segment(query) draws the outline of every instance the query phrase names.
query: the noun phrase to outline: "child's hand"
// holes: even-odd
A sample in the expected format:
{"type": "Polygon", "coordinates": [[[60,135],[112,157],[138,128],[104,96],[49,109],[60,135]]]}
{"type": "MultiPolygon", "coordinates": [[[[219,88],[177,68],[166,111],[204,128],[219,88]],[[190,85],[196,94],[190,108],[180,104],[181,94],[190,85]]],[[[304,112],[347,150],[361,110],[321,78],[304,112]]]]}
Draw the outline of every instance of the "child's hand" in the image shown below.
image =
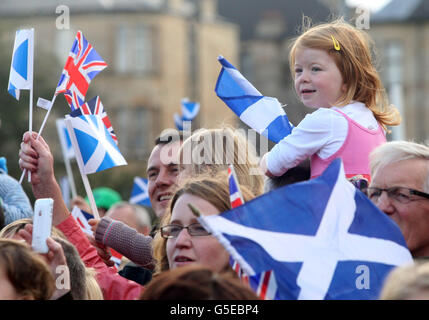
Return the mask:
{"type": "Polygon", "coordinates": [[[267,165],[267,160],[266,160],[268,153],[266,153],[262,158],[259,165],[262,172],[266,175],[271,178],[275,178],[275,176],[268,170],[267,165]]]}
{"type": "Polygon", "coordinates": [[[91,227],[92,232],[95,233],[97,229],[99,222],[100,224],[100,219],[90,219],[88,222],[91,227]]]}

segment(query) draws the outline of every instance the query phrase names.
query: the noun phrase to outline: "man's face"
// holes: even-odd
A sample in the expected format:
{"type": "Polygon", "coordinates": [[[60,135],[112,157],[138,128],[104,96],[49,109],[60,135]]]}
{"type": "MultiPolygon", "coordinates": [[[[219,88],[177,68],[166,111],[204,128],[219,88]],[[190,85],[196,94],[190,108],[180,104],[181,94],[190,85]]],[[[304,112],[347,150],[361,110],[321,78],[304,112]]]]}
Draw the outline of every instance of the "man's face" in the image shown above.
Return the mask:
{"type": "Polygon", "coordinates": [[[147,175],[148,179],[148,192],[152,207],[159,218],[163,216],[173,194],[179,171],[178,158],[178,152],[181,145],[180,141],[175,142],[163,145],[158,145],[153,149],[148,161],[147,175]]]}
{"type": "MultiPolygon", "coordinates": [[[[414,201],[404,204],[388,197],[386,192],[382,192],[379,198],[374,202],[377,207],[384,212],[398,224],[403,234],[408,247],[414,257],[425,256],[429,256],[429,199],[417,196],[412,196],[414,201]]],[[[423,188],[425,179],[427,179],[429,167],[428,161],[420,159],[411,159],[390,164],[378,170],[372,178],[371,187],[383,188],[402,187],[414,189],[419,191],[426,192],[423,188]]]]}

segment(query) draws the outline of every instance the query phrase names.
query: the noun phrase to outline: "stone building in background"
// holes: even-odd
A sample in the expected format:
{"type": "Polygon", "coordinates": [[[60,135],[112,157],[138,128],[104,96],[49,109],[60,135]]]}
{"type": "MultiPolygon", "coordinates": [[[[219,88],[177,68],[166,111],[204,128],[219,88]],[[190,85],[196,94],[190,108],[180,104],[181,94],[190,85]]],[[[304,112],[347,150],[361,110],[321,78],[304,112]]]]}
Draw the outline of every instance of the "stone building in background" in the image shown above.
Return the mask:
{"type": "MultiPolygon", "coordinates": [[[[35,27],[35,56],[42,55],[47,52],[54,54],[57,60],[50,63],[57,71],[57,76],[51,79],[53,93],[77,31],[81,31],[108,65],[91,83],[86,99],[99,95],[118,137],[120,149],[131,166],[136,161],[146,160],[152,148],[155,137],[165,128],[174,127],[173,114],[181,111],[181,99],[185,97],[200,102],[201,107],[200,114],[195,121],[195,126],[214,127],[222,123],[235,124],[236,120],[213,92],[220,68],[216,58],[221,53],[233,63],[238,63],[239,51],[239,31],[237,26],[218,17],[216,2],[212,0],[105,0],[93,1],[71,0],[31,0],[25,1],[3,0],[0,4],[0,35],[3,45],[13,48],[15,30],[28,27],[35,27]],[[64,24],[63,15],[66,9],[70,14],[70,29],[58,29],[64,24]]],[[[69,112],[65,99],[60,97],[55,104],[53,114],[49,119],[45,135],[56,136],[55,117],[62,117],[69,112]]],[[[58,147],[53,149],[57,156],[61,157],[58,147]]],[[[37,83],[35,89],[34,105],[37,100],[37,83]]],[[[35,111],[39,116],[45,112],[35,111]]],[[[10,68],[8,64],[0,68],[10,68]]],[[[39,124],[33,125],[37,131],[39,124]]],[[[35,72],[44,72],[36,68],[35,72]]],[[[49,140],[59,141],[55,137],[49,140]]]]}

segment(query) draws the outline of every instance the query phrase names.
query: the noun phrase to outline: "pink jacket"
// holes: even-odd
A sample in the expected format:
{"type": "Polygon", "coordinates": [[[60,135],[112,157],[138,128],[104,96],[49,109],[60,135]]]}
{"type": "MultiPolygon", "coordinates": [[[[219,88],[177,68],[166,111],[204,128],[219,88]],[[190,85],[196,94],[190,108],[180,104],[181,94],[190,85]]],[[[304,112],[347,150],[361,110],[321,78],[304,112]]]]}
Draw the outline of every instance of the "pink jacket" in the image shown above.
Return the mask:
{"type": "Polygon", "coordinates": [[[71,243],[75,245],[82,259],[86,266],[96,269],[97,273],[97,280],[103,293],[104,299],[107,300],[137,300],[144,289],[144,287],[119,275],[113,268],[107,266],[100,257],[99,257],[95,248],[89,241],[87,237],[83,232],[74,218],[71,216],[56,227],[63,232],[71,243]]]}

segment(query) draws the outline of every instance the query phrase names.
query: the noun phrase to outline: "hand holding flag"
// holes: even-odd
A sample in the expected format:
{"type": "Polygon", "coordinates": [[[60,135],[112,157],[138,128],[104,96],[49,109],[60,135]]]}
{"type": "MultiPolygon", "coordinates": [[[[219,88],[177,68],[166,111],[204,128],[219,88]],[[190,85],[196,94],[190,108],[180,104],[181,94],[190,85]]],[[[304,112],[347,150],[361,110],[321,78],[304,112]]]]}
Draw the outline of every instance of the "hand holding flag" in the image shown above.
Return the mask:
{"type": "Polygon", "coordinates": [[[76,156],[77,161],[83,181],[90,203],[92,211],[96,219],[100,219],[98,213],[94,198],[86,175],[104,170],[116,166],[126,165],[127,163],[120,152],[117,146],[103,122],[101,116],[97,115],[82,115],[75,117],[67,116],[65,121],[72,143],[76,156]]]}
{"type": "Polygon", "coordinates": [[[215,88],[215,92],[244,123],[259,133],[265,136],[272,141],[278,142],[291,133],[293,127],[290,123],[278,100],[274,98],[264,96],[231,64],[223,57],[219,55],[218,59],[222,66],[215,88]]]}
{"type": "MultiPolygon", "coordinates": [[[[67,60],[52,100],[50,102],[44,99],[40,100],[40,104],[49,107],[48,111],[45,116],[38,134],[37,139],[41,135],[49,115],[55,102],[56,98],[59,93],[64,93],[67,101],[72,110],[74,110],[83,104],[87,90],[92,79],[101,71],[108,66],[107,65],[98,54],[92,46],[85,38],[80,30],[78,31],[67,60]]],[[[19,183],[21,183],[26,171],[24,170],[20,179],[19,183]]]]}

